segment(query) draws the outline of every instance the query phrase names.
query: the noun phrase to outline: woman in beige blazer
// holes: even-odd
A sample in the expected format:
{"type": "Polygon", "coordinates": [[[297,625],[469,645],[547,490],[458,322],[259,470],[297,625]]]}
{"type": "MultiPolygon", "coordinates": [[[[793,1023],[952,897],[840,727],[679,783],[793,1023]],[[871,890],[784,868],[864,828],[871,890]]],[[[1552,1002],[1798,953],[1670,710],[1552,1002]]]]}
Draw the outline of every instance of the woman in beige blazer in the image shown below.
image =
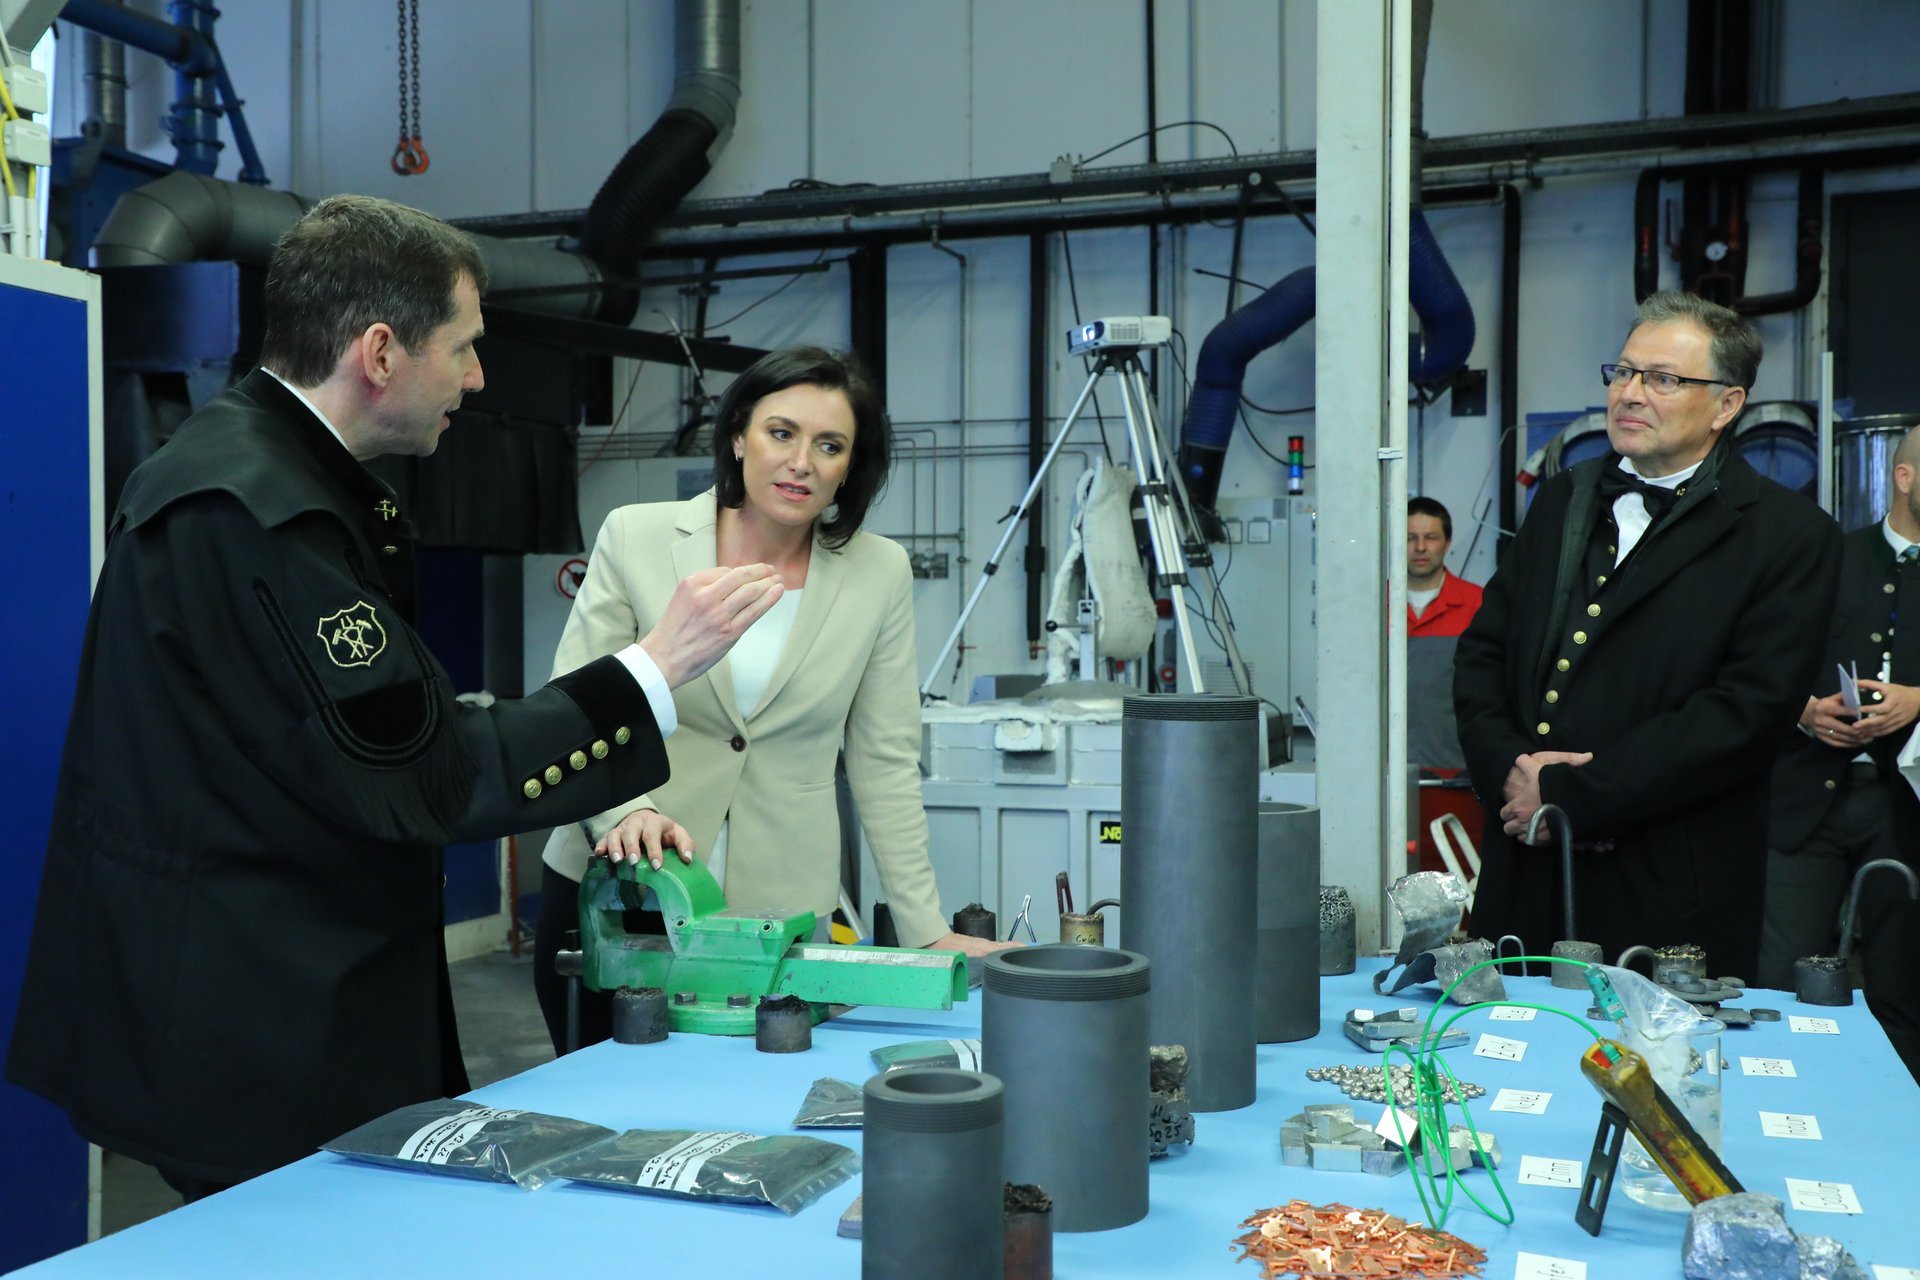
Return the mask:
{"type": "MultiPolygon", "coordinates": [[[[564,1042],[564,988],[551,965],[566,930],[577,926],[577,886],[591,854],[658,861],[672,850],[688,861],[724,849],[723,890],[732,906],[831,915],[840,897],[840,836],[834,766],[844,743],[848,777],[902,945],[984,952],[996,944],[951,933],[941,911],[919,781],[920,728],[911,569],[902,547],[858,528],[888,475],[891,439],[876,387],[852,357],[801,346],[771,353],[730,384],[715,413],[715,489],[684,502],[631,505],[614,510],[600,531],[554,661],[561,674],[619,649],[648,629],[680,580],[706,567],[764,562],[776,567],[786,595],[709,673],[674,692],[679,724],[667,739],[672,780],[654,791],[554,834],[547,845],[535,964],[536,988],[557,1048],[564,1042]]],[[[605,1001],[582,1001],[582,1042],[606,1036],[605,1001]]]]}

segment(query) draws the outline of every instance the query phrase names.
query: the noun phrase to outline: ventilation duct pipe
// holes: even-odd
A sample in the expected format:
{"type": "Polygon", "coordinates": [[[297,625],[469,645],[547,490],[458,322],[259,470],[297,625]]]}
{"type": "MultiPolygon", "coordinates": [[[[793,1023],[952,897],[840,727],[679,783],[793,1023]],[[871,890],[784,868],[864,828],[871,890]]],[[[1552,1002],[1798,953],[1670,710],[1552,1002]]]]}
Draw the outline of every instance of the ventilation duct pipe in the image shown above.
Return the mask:
{"type": "MultiPolygon", "coordinates": [[[[1315,271],[1307,266],[1292,273],[1222,321],[1207,335],[1195,364],[1193,389],[1185,418],[1179,464],[1190,496],[1202,507],[1212,509],[1217,496],[1224,457],[1238,413],[1246,368],[1254,357],[1288,337],[1313,316],[1315,307],[1315,271]]],[[[1423,341],[1410,359],[1409,380],[1423,386],[1443,381],[1464,365],[1475,341],[1475,324],[1470,303],[1440,249],[1421,210],[1415,210],[1411,219],[1409,264],[1411,304],[1421,320],[1423,341]]]]}
{"type": "MultiPolygon", "coordinates": [[[[587,212],[580,247],[609,277],[624,281],[636,276],[641,250],[652,231],[710,171],[710,158],[731,130],[740,93],[740,29],[738,0],[675,0],[675,86],[669,102],[654,125],[634,143],[600,188],[587,212]]],[[[638,306],[638,292],[628,287],[606,290],[597,318],[623,326],[631,322],[638,306]]]]}
{"type": "MultiPolygon", "coordinates": [[[[156,265],[194,261],[226,261],[265,266],[278,239],[314,203],[295,194],[236,184],[178,169],[121,197],[91,248],[94,265],[99,268],[156,265]]],[[[494,293],[572,285],[579,289],[539,293],[514,302],[524,309],[579,317],[589,314],[597,304],[593,287],[600,278],[591,260],[557,251],[547,241],[515,241],[475,236],[494,293]]]]}
{"type": "Polygon", "coordinates": [[[313,203],[291,193],[234,183],[178,169],[119,198],[91,248],[95,267],[145,266],[207,260],[265,265],[279,236],[313,203]]]}
{"type": "MultiPolygon", "coordinates": [[[[603,298],[602,273],[630,279],[647,232],[709,171],[709,151],[731,128],[739,93],[739,0],[678,0],[676,11],[676,77],[674,94],[656,124],[636,143],[600,190],[583,242],[583,255],[558,251],[550,241],[474,237],[490,277],[490,293],[499,297],[530,290],[510,303],[518,309],[579,318],[595,316],[625,325],[637,310],[637,294],[619,289],[614,299],[603,298]]],[[[315,202],[304,198],[177,170],[120,198],[93,245],[93,265],[104,268],[210,260],[265,265],[278,238],[315,202]]]]}
{"type": "Polygon", "coordinates": [[[84,84],[86,111],[85,132],[98,134],[105,145],[122,149],[126,144],[126,98],[128,86],[125,45],[89,30],[83,35],[84,84]]]}

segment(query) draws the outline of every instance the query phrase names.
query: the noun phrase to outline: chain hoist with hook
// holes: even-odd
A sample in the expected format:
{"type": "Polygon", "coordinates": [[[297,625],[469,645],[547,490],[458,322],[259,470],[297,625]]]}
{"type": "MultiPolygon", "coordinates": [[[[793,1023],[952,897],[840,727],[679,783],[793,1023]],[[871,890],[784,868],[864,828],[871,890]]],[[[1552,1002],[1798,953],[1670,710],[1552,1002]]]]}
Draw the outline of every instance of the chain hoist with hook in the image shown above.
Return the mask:
{"type": "Polygon", "coordinates": [[[425,173],[429,166],[429,157],[422,140],[420,126],[418,0],[397,0],[397,49],[399,94],[399,140],[391,159],[391,167],[400,177],[425,173]]]}

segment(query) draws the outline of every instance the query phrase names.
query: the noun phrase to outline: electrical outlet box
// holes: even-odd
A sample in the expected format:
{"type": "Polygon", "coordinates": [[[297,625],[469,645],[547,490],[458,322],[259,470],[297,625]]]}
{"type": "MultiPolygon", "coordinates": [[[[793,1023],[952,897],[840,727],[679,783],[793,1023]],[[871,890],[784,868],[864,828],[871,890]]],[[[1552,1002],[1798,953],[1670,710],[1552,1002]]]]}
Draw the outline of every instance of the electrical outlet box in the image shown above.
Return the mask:
{"type": "Polygon", "coordinates": [[[20,120],[7,122],[0,136],[3,140],[6,157],[13,163],[38,166],[51,165],[52,155],[50,133],[46,126],[37,122],[20,120]]]}
{"type": "Polygon", "coordinates": [[[49,111],[51,103],[48,78],[45,73],[26,65],[16,65],[0,72],[5,78],[9,94],[16,108],[22,115],[43,114],[49,111]]]}

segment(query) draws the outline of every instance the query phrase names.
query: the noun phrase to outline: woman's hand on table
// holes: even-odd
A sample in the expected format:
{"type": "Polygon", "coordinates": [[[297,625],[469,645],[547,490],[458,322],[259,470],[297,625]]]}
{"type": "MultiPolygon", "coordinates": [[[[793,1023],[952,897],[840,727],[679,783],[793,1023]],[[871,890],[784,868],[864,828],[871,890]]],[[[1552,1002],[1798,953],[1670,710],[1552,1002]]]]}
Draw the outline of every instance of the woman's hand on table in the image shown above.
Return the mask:
{"type": "Polygon", "coordinates": [[[686,829],[657,810],[642,808],[630,812],[595,844],[593,852],[606,856],[616,864],[623,861],[640,862],[643,858],[657,871],[663,866],[665,849],[673,849],[685,865],[693,862],[694,845],[686,829]]]}
{"type": "Polygon", "coordinates": [[[957,951],[971,958],[983,957],[991,953],[1022,945],[1014,941],[1001,941],[950,932],[926,945],[925,949],[937,949],[957,951]]]}

